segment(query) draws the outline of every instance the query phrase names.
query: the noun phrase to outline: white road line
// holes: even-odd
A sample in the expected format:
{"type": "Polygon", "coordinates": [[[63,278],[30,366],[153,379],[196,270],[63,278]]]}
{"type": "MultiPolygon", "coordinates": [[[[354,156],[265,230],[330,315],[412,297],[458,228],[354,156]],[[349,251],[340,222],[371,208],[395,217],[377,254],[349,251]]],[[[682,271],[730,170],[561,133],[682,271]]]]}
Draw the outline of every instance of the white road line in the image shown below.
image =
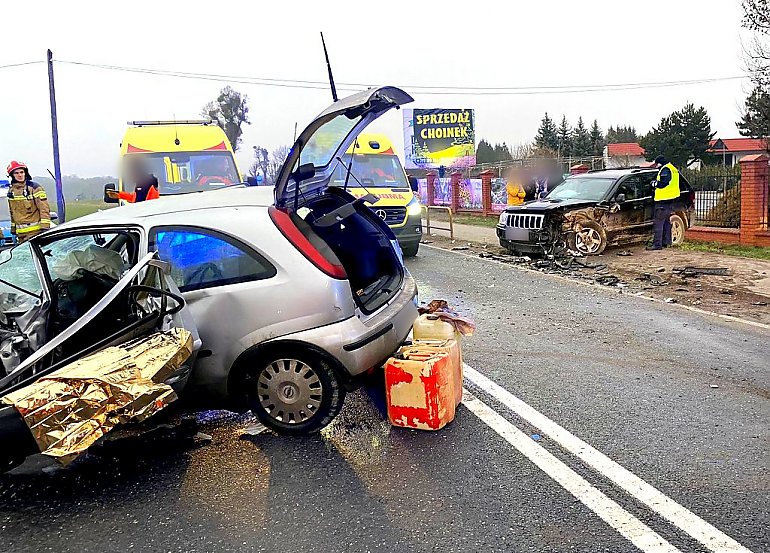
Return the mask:
{"type": "Polygon", "coordinates": [[[585,463],[654,511],[715,553],[752,553],[748,549],[644,481],[605,455],[577,437],[465,363],[464,375],[471,382],[490,395],[585,463]]]}
{"type": "Polygon", "coordinates": [[[649,553],[668,552],[672,553],[680,551],[651,529],[600,491],[569,467],[468,391],[464,390],[463,405],[534,464],[608,524],[642,551],[649,553]]]}

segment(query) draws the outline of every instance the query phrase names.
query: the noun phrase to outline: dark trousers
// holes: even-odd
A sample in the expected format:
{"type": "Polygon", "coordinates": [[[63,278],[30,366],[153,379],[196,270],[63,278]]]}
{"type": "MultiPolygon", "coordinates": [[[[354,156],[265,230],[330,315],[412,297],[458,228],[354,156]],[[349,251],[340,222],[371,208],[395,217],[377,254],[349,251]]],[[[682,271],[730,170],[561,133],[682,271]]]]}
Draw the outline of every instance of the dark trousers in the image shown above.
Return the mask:
{"type": "Polygon", "coordinates": [[[666,201],[662,201],[654,203],[654,231],[653,248],[659,248],[672,245],[672,228],[670,218],[673,212],[672,202],[666,201]]]}

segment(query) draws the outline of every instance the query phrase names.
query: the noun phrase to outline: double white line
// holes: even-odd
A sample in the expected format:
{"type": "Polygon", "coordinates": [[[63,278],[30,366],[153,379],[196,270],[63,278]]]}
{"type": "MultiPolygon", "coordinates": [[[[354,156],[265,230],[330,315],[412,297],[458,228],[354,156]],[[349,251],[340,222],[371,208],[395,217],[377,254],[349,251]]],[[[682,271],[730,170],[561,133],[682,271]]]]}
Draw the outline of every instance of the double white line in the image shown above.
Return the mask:
{"type": "MultiPolygon", "coordinates": [[[[468,365],[464,365],[464,375],[467,380],[487,393],[528,423],[643,504],[715,553],[751,552],[731,538],[568,431],[468,365]]],[[[645,553],[678,552],[679,550],[646,525],[607,496],[523,432],[468,391],[464,389],[463,404],[482,421],[613,528],[645,553]]]]}

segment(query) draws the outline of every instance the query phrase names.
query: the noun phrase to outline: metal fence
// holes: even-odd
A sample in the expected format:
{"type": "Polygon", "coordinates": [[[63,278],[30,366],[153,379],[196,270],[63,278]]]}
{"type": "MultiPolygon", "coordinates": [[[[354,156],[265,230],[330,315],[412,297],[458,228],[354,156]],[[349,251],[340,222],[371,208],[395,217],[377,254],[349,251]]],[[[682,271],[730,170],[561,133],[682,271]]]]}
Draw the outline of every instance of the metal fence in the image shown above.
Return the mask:
{"type": "Polygon", "coordinates": [[[728,228],[738,228],[740,224],[740,182],[741,174],[740,166],[730,167],[712,167],[708,166],[695,170],[686,170],[682,173],[695,191],[695,225],[728,228]]]}

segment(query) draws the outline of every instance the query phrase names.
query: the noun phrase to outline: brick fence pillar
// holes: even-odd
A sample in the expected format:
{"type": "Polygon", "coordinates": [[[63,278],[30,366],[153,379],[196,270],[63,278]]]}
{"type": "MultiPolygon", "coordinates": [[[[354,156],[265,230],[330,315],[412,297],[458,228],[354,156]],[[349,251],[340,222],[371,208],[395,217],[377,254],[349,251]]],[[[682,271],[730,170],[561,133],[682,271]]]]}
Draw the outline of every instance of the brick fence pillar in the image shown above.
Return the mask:
{"type": "Polygon", "coordinates": [[[482,202],[482,207],[484,216],[489,215],[492,211],[492,180],[495,176],[495,172],[491,170],[486,170],[480,174],[481,180],[482,202]]]}
{"type": "Polygon", "coordinates": [[[457,212],[459,208],[459,195],[460,181],[463,174],[459,171],[454,171],[450,177],[450,182],[451,204],[451,208],[453,212],[457,212]]]}
{"type": "Polygon", "coordinates": [[[740,243],[748,245],[758,245],[757,233],[767,230],[768,208],[768,182],[770,175],[769,157],[765,154],[748,155],[740,160],[741,172],[740,191],[741,195],[740,216],[740,243]]]}
{"type": "Polygon", "coordinates": [[[426,201],[428,206],[434,205],[435,195],[435,181],[437,177],[437,173],[433,172],[428,172],[426,175],[426,201]]]}

